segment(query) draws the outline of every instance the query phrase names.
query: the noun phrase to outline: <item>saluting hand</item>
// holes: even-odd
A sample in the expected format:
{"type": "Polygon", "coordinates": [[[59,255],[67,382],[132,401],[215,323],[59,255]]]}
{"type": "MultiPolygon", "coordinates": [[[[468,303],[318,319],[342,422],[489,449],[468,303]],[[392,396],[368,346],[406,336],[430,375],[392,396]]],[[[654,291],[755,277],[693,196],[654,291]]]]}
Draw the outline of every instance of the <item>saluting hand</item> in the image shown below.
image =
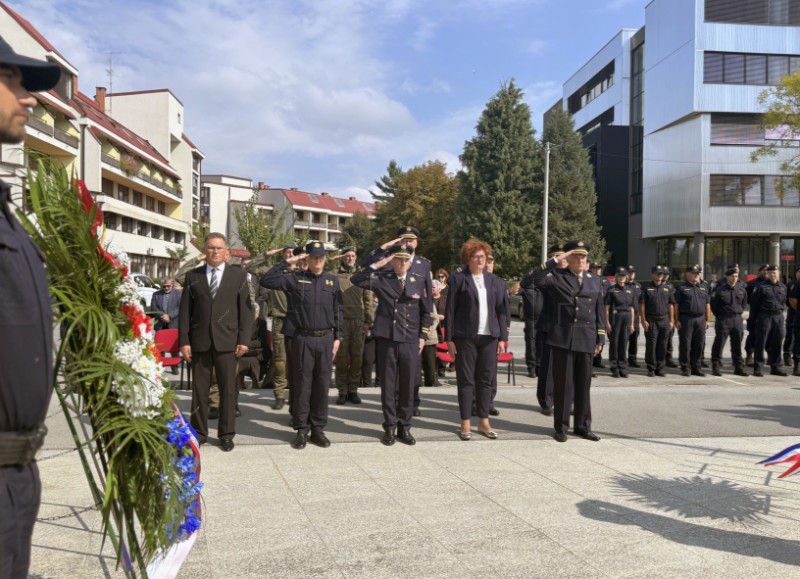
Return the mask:
{"type": "Polygon", "coordinates": [[[399,237],[392,240],[381,245],[381,249],[385,251],[386,250],[387,250],[392,246],[398,244],[402,241],[402,237],[399,237]]]}
{"type": "Polygon", "coordinates": [[[279,253],[283,251],[283,248],[275,248],[277,249],[272,249],[265,252],[266,256],[270,257],[279,253]]]}

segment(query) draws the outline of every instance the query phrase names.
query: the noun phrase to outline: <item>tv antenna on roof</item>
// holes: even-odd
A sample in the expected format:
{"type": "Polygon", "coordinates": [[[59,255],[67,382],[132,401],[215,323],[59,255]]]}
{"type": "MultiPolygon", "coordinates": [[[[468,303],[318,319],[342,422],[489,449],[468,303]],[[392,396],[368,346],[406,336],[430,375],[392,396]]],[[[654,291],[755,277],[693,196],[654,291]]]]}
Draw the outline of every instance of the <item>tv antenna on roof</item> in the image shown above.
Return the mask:
{"type": "MultiPolygon", "coordinates": [[[[113,68],[113,54],[117,54],[119,52],[107,52],[107,68],[105,69],[108,79],[108,93],[113,95],[113,77],[114,73],[113,68]]],[[[107,105],[106,110],[108,115],[111,116],[112,104],[113,99],[109,99],[107,105]]]]}

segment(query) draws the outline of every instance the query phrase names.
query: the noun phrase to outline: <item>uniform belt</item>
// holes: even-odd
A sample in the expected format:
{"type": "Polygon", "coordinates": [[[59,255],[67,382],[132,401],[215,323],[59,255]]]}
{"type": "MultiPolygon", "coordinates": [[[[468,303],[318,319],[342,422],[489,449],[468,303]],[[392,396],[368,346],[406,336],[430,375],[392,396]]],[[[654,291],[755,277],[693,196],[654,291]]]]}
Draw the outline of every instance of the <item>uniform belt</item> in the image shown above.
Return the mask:
{"type": "Polygon", "coordinates": [[[299,335],[309,337],[323,337],[331,333],[332,329],[327,329],[323,330],[300,330],[296,333],[299,335]]]}
{"type": "Polygon", "coordinates": [[[617,313],[630,313],[630,308],[625,308],[627,309],[615,309],[614,312],[617,313]]]}
{"type": "Polygon", "coordinates": [[[665,314],[666,315],[647,315],[644,317],[648,320],[650,320],[661,321],[668,318],[669,316],[665,314]]]}
{"type": "Polygon", "coordinates": [[[26,465],[33,461],[37,452],[42,446],[48,429],[42,424],[33,430],[17,432],[0,432],[0,466],[21,466],[26,465]]]}

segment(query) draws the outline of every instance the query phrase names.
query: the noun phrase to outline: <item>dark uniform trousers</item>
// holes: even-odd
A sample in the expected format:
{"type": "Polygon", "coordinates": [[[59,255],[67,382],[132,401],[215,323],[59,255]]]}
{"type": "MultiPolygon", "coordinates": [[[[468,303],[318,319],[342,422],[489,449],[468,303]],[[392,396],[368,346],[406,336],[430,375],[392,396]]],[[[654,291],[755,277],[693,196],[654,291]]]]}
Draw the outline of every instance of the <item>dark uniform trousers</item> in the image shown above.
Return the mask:
{"type": "Polygon", "coordinates": [[[550,352],[554,387],[554,408],[561,411],[554,414],[554,428],[556,432],[566,433],[569,427],[570,421],[571,401],[574,397],[574,431],[579,432],[586,432],[591,431],[591,420],[590,389],[593,357],[592,353],[577,352],[557,347],[551,345],[550,352]],[[568,380],[570,373],[575,380],[568,380]]]}
{"type": "Polygon", "coordinates": [[[236,374],[237,362],[234,351],[218,351],[213,348],[200,352],[193,351],[191,365],[194,378],[193,387],[197,394],[192,396],[190,423],[197,432],[200,440],[206,439],[208,435],[208,416],[213,368],[219,388],[219,410],[218,435],[220,439],[235,436],[235,416],[237,396],[236,374]]]}
{"type": "Polygon", "coordinates": [[[767,363],[774,369],[779,369],[782,363],[781,358],[781,346],[784,336],[785,327],[782,313],[774,313],[760,312],[754,323],[755,330],[754,351],[754,366],[755,370],[762,370],[764,366],[765,360],[764,352],[766,347],[768,351],[767,363]]]}
{"type": "Polygon", "coordinates": [[[609,311],[612,317],[611,327],[612,331],[610,338],[610,366],[612,370],[623,371],[627,370],[628,366],[628,360],[626,356],[630,334],[631,318],[630,310],[625,310],[615,311],[611,308],[609,311]]]}
{"type": "Polygon", "coordinates": [[[539,361],[537,345],[537,339],[536,320],[533,318],[526,318],[524,321],[525,357],[526,368],[530,371],[537,371],[539,365],[539,361]]]}
{"type": "Polygon", "coordinates": [[[38,513],[41,499],[41,485],[37,463],[33,461],[25,466],[10,466],[0,467],[0,578],[26,578],[30,560],[30,554],[34,524],[38,513]]]}
{"type": "Polygon", "coordinates": [[[699,371],[701,367],[702,350],[705,336],[705,317],[703,314],[697,315],[683,314],[679,314],[679,319],[681,326],[679,330],[679,359],[682,370],[686,370],[690,368],[699,371]]]}
{"type": "Polygon", "coordinates": [[[540,352],[537,381],[537,399],[541,408],[545,409],[549,408],[553,408],[554,403],[553,396],[554,387],[551,366],[551,347],[546,344],[546,333],[541,330],[537,330],[537,341],[540,348],[540,352]]]}
{"type": "Polygon", "coordinates": [[[488,335],[476,335],[473,339],[457,337],[453,340],[457,348],[456,365],[460,412],[462,420],[469,420],[471,415],[472,401],[476,400],[476,410],[479,418],[488,418],[493,396],[493,384],[496,388],[497,360],[497,353],[498,339],[488,335]]]}
{"type": "Polygon", "coordinates": [[[783,344],[783,353],[784,357],[789,357],[792,353],[795,340],[795,332],[796,320],[797,320],[795,312],[790,306],[787,306],[787,310],[785,328],[785,338],[783,344]]]}
{"type": "Polygon", "coordinates": [[[343,338],[336,357],[335,381],[339,394],[356,393],[361,379],[361,369],[363,361],[364,335],[363,331],[364,323],[363,318],[344,318],[343,323],[343,338]]]}
{"type": "Polygon", "coordinates": [[[646,316],[649,328],[645,333],[646,344],[645,353],[645,361],[649,371],[663,371],[667,357],[669,341],[674,332],[674,328],[670,330],[669,323],[669,315],[661,316],[646,316]]]}
{"type": "Polygon", "coordinates": [[[795,322],[793,329],[793,333],[792,356],[794,361],[800,361],[800,316],[799,318],[796,313],[795,322]]]}
{"type": "Polygon", "coordinates": [[[675,326],[668,332],[668,336],[666,344],[666,360],[672,363],[674,358],[673,353],[674,349],[673,345],[673,341],[675,333],[675,326]]]}
{"type": "Polygon", "coordinates": [[[375,337],[378,374],[380,382],[382,407],[384,418],[383,429],[392,431],[396,428],[406,430],[411,428],[414,404],[414,395],[416,380],[420,375],[420,358],[418,342],[396,342],[387,338],[375,337]]]}
{"type": "Polygon", "coordinates": [[[712,362],[718,364],[722,362],[722,353],[729,336],[731,341],[731,350],[732,360],[735,367],[742,366],[744,362],[742,355],[742,343],[744,335],[744,324],[741,314],[717,314],[715,324],[715,338],[712,346],[712,350],[711,354],[712,362]]]}
{"type": "Polygon", "coordinates": [[[290,411],[293,429],[306,435],[310,431],[323,431],[327,424],[328,406],[328,392],[333,365],[332,356],[334,337],[332,331],[328,331],[324,336],[307,336],[302,331],[290,339],[290,355],[292,369],[290,395],[290,411]]]}

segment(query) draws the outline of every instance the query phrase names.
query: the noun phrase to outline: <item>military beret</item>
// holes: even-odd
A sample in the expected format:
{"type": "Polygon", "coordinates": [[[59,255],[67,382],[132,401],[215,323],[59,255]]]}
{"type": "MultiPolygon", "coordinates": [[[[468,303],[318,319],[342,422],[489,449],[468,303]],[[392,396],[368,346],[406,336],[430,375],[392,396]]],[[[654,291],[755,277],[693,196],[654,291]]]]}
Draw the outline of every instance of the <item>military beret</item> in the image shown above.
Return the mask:
{"type": "Polygon", "coordinates": [[[494,262],[495,261],[495,257],[493,254],[489,254],[486,259],[490,262],[494,262]]]}
{"type": "Polygon", "coordinates": [[[702,268],[699,264],[695,264],[688,267],[687,266],[686,272],[695,273],[700,273],[702,272],[702,268]]]}
{"type": "Polygon", "coordinates": [[[564,244],[562,243],[558,243],[550,246],[548,250],[549,255],[559,255],[564,253],[564,244]]]}
{"type": "Polygon", "coordinates": [[[316,256],[325,255],[326,251],[324,246],[322,242],[318,241],[312,241],[307,244],[304,252],[310,256],[316,256]]]}
{"type": "Polygon", "coordinates": [[[408,259],[410,259],[412,255],[412,248],[406,244],[403,243],[399,244],[395,244],[389,248],[388,253],[394,257],[408,259]]]}
{"type": "Polygon", "coordinates": [[[294,249],[298,247],[296,243],[294,242],[286,242],[280,247],[283,249],[294,249]]]}
{"type": "Polygon", "coordinates": [[[627,276],[628,274],[627,268],[623,267],[625,266],[621,266],[616,268],[615,272],[615,276],[627,276]]]}
{"type": "Polygon", "coordinates": [[[564,244],[564,252],[572,252],[579,255],[587,255],[592,246],[588,242],[575,240],[576,241],[571,241],[564,244]]]}
{"type": "Polygon", "coordinates": [[[739,269],[735,267],[729,267],[725,272],[724,276],[728,276],[739,273],[739,269]]]}
{"type": "Polygon", "coordinates": [[[348,246],[340,248],[339,252],[340,254],[344,254],[350,252],[354,252],[356,251],[354,247],[352,246],[348,246]]]}
{"type": "Polygon", "coordinates": [[[780,269],[778,265],[774,264],[768,264],[769,265],[766,265],[765,269],[770,272],[773,271],[779,271],[780,269]]]}
{"type": "Polygon", "coordinates": [[[398,229],[397,236],[401,238],[417,239],[420,237],[420,233],[418,229],[410,226],[406,226],[398,229]]]}

